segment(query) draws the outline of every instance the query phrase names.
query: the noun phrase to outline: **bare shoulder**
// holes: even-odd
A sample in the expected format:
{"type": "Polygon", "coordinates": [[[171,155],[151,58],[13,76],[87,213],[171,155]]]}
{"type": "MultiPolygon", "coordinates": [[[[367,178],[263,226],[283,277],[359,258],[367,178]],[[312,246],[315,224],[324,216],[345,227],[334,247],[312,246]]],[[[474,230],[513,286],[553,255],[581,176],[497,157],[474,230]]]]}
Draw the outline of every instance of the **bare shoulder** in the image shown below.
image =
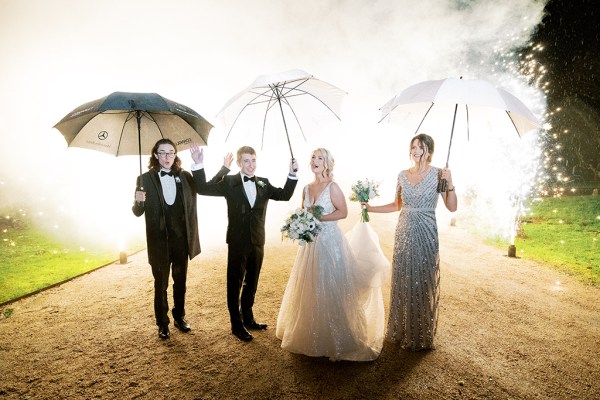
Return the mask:
{"type": "Polygon", "coordinates": [[[336,193],[342,193],[342,189],[340,187],[337,182],[333,181],[330,184],[330,191],[336,193]]]}

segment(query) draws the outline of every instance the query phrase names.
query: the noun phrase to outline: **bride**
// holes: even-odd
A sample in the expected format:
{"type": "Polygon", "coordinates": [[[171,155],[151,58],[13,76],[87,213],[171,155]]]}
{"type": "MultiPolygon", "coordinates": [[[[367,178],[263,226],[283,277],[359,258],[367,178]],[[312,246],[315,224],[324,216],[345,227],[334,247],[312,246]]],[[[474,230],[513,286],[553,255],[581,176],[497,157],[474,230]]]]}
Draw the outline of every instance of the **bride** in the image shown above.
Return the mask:
{"type": "MultiPolygon", "coordinates": [[[[384,312],[381,292],[382,278],[373,279],[390,266],[381,253],[374,264],[372,257],[357,257],[338,226],[337,221],[347,216],[347,207],[344,195],[339,186],[333,179],[334,160],[329,151],[323,148],[313,151],[310,165],[315,180],[304,187],[302,201],[304,209],[320,204],[323,208],[321,219],[322,229],[316,240],[299,248],[283,298],[277,321],[276,335],[282,342],[281,347],[291,352],[316,357],[324,356],[333,361],[338,360],[367,361],[376,359],[382,349],[384,332],[384,312]]],[[[355,227],[351,243],[366,243],[373,238],[363,236],[369,232],[355,227]]],[[[365,226],[369,224],[358,223],[365,226]]]]}

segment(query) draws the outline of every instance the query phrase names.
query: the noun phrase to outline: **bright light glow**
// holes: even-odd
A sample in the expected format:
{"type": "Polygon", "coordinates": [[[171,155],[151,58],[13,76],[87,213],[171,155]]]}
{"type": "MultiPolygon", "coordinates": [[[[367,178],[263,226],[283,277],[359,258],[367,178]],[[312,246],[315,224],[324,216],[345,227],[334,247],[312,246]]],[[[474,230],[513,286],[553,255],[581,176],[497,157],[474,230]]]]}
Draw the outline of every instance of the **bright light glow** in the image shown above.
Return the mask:
{"type": "MultiPolygon", "coordinates": [[[[225,133],[214,117],[227,100],[261,75],[299,67],[347,91],[340,122],[335,121],[309,133],[304,143],[293,121],[289,124],[294,154],[301,165],[298,188],[291,202],[271,202],[268,213],[269,240],[280,242],[279,228],[286,214],[301,204],[301,188],[311,180],[308,164],[312,148],[328,147],[336,159],[336,178],[347,196],[352,182],[367,176],[381,181],[382,203],[392,200],[398,172],[410,166],[407,149],[412,132],[395,125],[378,123],[380,106],[404,88],[419,81],[459,76],[484,78],[518,96],[538,117],[546,113],[543,77],[546,69],[528,53],[529,64],[519,65],[514,49],[523,49],[542,18],[544,4],[536,0],[470,1],[464,8],[449,0],[436,0],[417,2],[385,0],[376,2],[360,0],[354,2],[249,0],[233,2],[175,1],[173,7],[157,7],[163,3],[142,0],[90,2],[21,0],[1,9],[0,26],[11,35],[2,35],[0,50],[4,55],[0,80],[3,95],[3,146],[12,149],[4,159],[5,165],[19,165],[17,177],[5,168],[0,173],[0,184],[15,198],[27,202],[27,212],[40,226],[57,227],[54,234],[83,241],[87,246],[102,244],[112,248],[144,238],[144,219],[131,214],[135,181],[139,171],[138,157],[114,158],[87,150],[67,148],[61,133],[51,127],[76,106],[116,91],[156,92],[193,108],[215,125],[204,160],[209,177],[218,170],[224,154],[243,143],[253,145],[258,152],[258,175],[268,177],[275,185],[284,185],[289,155],[281,123],[268,126],[263,150],[260,145],[260,127],[224,142],[225,133]],[[144,42],[133,45],[131,39],[134,32],[145,32],[144,42]]],[[[467,143],[465,123],[457,123],[450,162],[459,197],[458,219],[471,220],[487,234],[514,235],[515,217],[521,214],[523,200],[534,185],[540,154],[540,137],[534,132],[520,139],[514,132],[503,131],[495,124],[473,120],[472,137],[467,143]]],[[[202,246],[224,245],[226,216],[224,199],[198,197],[198,213],[202,246]]],[[[444,166],[451,122],[448,118],[442,123],[429,125],[425,131],[437,140],[433,165],[444,166]]],[[[187,150],[181,154],[186,170],[192,164],[187,150]]],[[[542,44],[534,44],[529,53],[544,50],[542,44]]],[[[141,161],[146,171],[147,156],[141,161]]],[[[546,130],[552,126],[543,121],[546,130]]]]}

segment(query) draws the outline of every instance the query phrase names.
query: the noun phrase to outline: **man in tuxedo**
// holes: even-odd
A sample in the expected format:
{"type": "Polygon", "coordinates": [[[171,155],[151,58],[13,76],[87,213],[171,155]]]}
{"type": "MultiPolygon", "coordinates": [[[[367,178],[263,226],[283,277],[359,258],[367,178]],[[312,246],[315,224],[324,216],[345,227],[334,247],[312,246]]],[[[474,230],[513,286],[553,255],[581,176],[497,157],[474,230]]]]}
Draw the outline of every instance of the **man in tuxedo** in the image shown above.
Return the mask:
{"type": "MultiPolygon", "coordinates": [[[[154,279],[154,309],[159,338],[164,339],[170,338],[167,292],[170,270],[172,270],[174,307],[172,311],[175,326],[182,332],[188,332],[192,329],[185,318],[185,300],[188,259],[192,259],[201,252],[199,240],[197,213],[197,187],[191,174],[181,168],[181,161],[178,156],[175,144],[170,139],[161,139],[153,147],[149,161],[149,171],[138,177],[135,201],[131,211],[137,216],[145,215],[148,261],[151,266],[154,279]]],[[[233,157],[229,153],[225,158],[223,167],[211,181],[216,181],[228,173],[233,157]]],[[[195,164],[200,161],[192,154],[195,164]]]]}
{"type": "MultiPolygon", "coordinates": [[[[256,152],[252,147],[244,146],[237,151],[237,163],[240,169],[239,174],[225,176],[216,183],[206,183],[206,176],[202,167],[194,176],[201,195],[225,197],[228,208],[228,225],[226,239],[228,246],[227,275],[227,300],[232,332],[240,340],[248,342],[253,338],[247,329],[262,330],[267,328],[266,324],[256,322],[253,312],[256,291],[264,255],[265,233],[265,218],[268,200],[287,201],[292,197],[297,181],[297,163],[292,158],[288,177],[283,188],[274,187],[268,179],[255,176],[256,164],[256,152]]],[[[197,152],[202,154],[201,149],[191,149],[192,153],[197,152]]]]}

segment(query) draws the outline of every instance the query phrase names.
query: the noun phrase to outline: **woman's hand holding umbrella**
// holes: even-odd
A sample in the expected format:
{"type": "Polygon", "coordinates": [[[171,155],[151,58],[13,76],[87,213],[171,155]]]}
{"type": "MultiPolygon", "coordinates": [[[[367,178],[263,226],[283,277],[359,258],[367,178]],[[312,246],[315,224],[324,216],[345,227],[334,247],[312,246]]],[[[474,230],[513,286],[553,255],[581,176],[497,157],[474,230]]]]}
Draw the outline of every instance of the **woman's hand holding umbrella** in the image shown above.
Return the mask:
{"type": "Polygon", "coordinates": [[[446,182],[446,187],[442,193],[442,196],[444,200],[446,207],[452,212],[456,211],[457,207],[457,198],[454,185],[452,181],[452,175],[450,170],[447,166],[441,170],[440,175],[440,181],[446,182]]]}

